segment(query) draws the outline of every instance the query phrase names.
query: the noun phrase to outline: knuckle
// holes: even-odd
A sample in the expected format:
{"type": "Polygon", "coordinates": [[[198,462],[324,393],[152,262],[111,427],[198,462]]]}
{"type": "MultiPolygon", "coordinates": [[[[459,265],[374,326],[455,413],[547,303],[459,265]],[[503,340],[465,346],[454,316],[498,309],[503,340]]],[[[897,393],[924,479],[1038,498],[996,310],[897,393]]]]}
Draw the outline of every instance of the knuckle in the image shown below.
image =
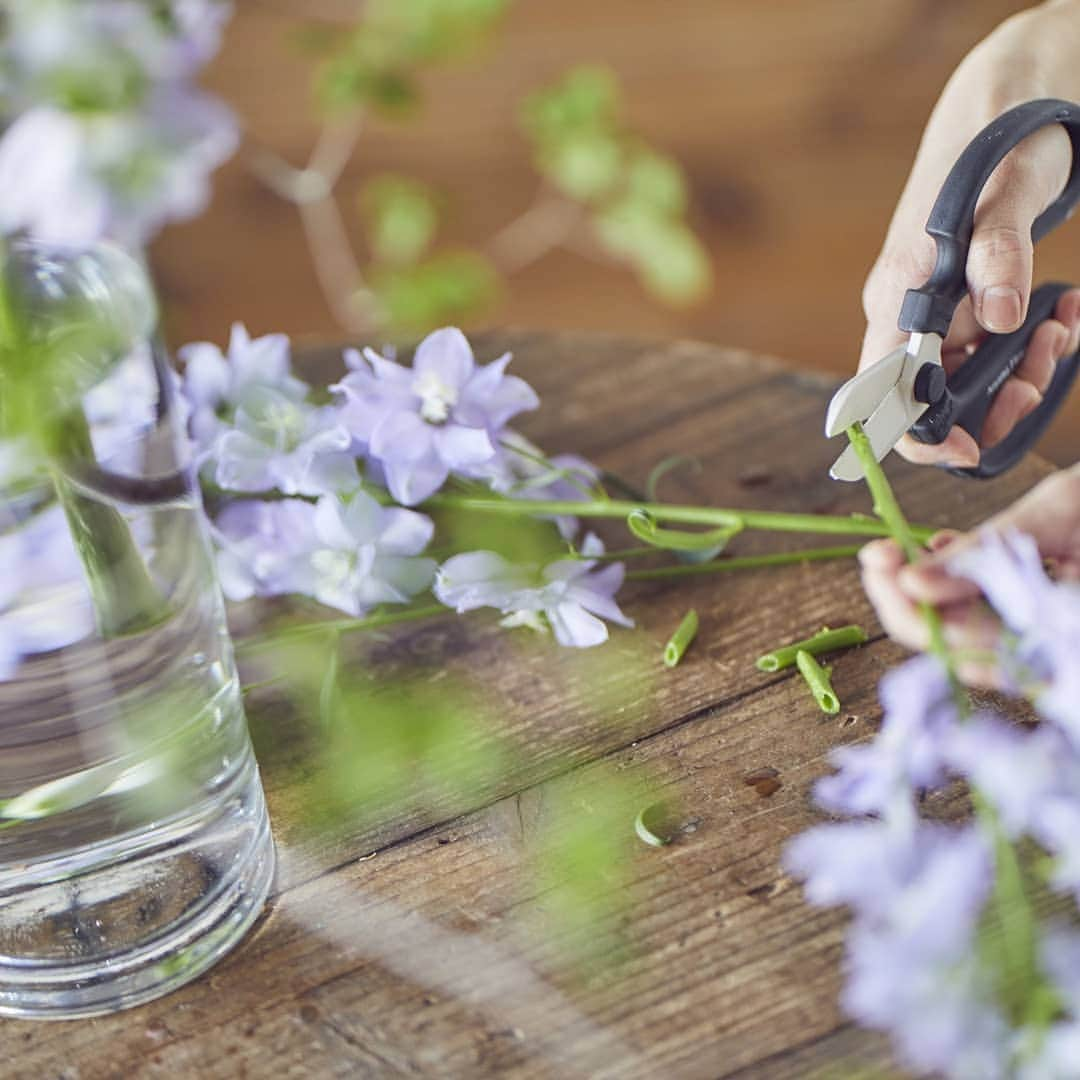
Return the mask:
{"type": "Polygon", "coordinates": [[[977,230],[973,237],[969,251],[969,265],[981,268],[1003,262],[1015,263],[1027,257],[1032,248],[1030,232],[1009,224],[992,224],[977,230]]]}

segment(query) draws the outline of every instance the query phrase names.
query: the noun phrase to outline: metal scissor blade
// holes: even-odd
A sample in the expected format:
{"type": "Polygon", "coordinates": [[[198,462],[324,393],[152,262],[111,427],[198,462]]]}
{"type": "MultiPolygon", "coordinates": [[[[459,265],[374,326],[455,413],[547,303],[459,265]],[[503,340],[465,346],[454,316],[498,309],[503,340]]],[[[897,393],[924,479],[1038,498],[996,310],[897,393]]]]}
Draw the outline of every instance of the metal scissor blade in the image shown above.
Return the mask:
{"type": "MultiPolygon", "coordinates": [[[[906,399],[899,386],[890,391],[863,425],[876,460],[881,461],[895,445],[927,406],[906,399]]],[[[848,446],[830,469],[830,475],[835,479],[853,481],[861,479],[864,475],[864,470],[852,447],[848,446]]]]}
{"type": "Polygon", "coordinates": [[[833,396],[828,407],[825,429],[826,436],[830,438],[842,433],[856,421],[865,421],[873,415],[890,392],[895,388],[903,373],[907,352],[902,346],[844,383],[833,396]]]}

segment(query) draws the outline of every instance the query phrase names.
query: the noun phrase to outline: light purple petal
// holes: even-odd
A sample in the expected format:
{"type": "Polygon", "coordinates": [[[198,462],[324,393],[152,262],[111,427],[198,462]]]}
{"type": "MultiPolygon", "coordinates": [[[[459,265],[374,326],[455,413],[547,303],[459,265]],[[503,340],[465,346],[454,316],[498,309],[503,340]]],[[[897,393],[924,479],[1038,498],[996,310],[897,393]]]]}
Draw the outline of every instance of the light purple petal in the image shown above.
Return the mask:
{"type": "Polygon", "coordinates": [[[433,454],[417,463],[385,462],[384,466],[387,486],[390,492],[397,501],[406,506],[419,504],[439,490],[447,479],[450,470],[433,454]]]}
{"type": "Polygon", "coordinates": [[[577,603],[567,601],[545,610],[556,639],[563,646],[584,648],[602,644],[608,640],[608,630],[606,624],[599,618],[589,613],[577,603]]]}
{"type": "MultiPolygon", "coordinates": [[[[385,357],[371,348],[365,348],[363,353],[383,391],[395,390],[411,396],[411,389],[412,375],[409,369],[391,359],[385,357]]],[[[358,366],[356,370],[362,370],[358,366]]]]}
{"type": "Polygon", "coordinates": [[[376,425],[371,435],[369,448],[372,455],[387,463],[415,464],[431,454],[433,438],[433,428],[422,420],[415,412],[393,411],[385,415],[376,425]]]}
{"type": "Polygon", "coordinates": [[[430,518],[413,511],[397,508],[382,509],[381,530],[378,542],[379,551],[390,554],[406,556],[416,555],[423,551],[430,542],[434,532],[434,525],[430,518]]]}
{"type": "Polygon", "coordinates": [[[241,431],[233,430],[224,433],[219,439],[214,451],[216,459],[215,479],[218,486],[226,490],[249,491],[253,492],[267,490],[275,485],[270,468],[273,452],[266,444],[241,431]]]}
{"type": "MultiPolygon", "coordinates": [[[[351,529],[353,522],[348,515],[348,510],[338,497],[327,495],[320,498],[315,507],[313,523],[316,535],[322,544],[333,549],[352,550],[361,542],[351,529]]],[[[358,514],[362,514],[366,504],[361,501],[358,514]]],[[[371,524],[369,534],[375,530],[371,524]]],[[[367,497],[357,496],[358,500],[367,497]]]]}
{"type": "Polygon", "coordinates": [[[440,602],[461,612],[487,606],[506,611],[518,606],[519,595],[526,584],[522,570],[495,553],[488,551],[466,552],[452,557],[438,569],[434,591],[440,602]]]}
{"type": "Polygon", "coordinates": [[[457,390],[463,387],[474,371],[475,363],[471,347],[460,329],[450,327],[437,330],[427,336],[417,347],[413,362],[413,369],[419,376],[430,375],[452,389],[457,390]]]}
{"type": "Polygon", "coordinates": [[[178,357],[184,361],[183,388],[185,394],[195,407],[206,406],[212,409],[227,397],[230,385],[230,375],[227,362],[217,346],[208,342],[197,342],[181,347],[178,351],[178,357]]]}
{"type": "Polygon", "coordinates": [[[434,444],[439,455],[451,470],[466,470],[482,464],[494,457],[495,449],[485,429],[466,427],[452,423],[434,430],[434,444]]]}

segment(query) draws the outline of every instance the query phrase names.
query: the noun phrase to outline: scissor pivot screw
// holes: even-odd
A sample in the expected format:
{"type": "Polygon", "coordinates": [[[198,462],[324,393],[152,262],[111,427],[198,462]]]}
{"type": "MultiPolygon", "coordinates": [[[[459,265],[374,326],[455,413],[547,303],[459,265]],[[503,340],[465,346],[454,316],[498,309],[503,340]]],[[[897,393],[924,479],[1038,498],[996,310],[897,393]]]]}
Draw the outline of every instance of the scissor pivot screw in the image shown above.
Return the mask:
{"type": "Polygon", "coordinates": [[[946,393],[946,373],[940,364],[932,363],[924,363],[917,373],[914,381],[913,394],[916,401],[930,405],[935,405],[946,393]]]}

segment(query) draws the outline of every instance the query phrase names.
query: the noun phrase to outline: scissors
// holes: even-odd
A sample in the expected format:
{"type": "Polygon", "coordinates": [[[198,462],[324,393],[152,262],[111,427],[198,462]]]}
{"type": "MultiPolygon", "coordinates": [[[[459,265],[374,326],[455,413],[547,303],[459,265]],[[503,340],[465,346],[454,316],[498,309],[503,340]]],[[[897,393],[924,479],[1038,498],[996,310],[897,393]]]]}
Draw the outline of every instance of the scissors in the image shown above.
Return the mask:
{"type": "MultiPolygon", "coordinates": [[[[829,438],[840,434],[857,421],[862,423],[876,458],[881,461],[908,430],[920,442],[938,444],[958,424],[978,441],[984,420],[997,392],[1023,359],[1027,343],[1037,327],[1052,314],[1060,296],[1072,286],[1046,282],[1033,292],[1024,325],[1009,334],[990,334],[950,377],[942,366],[942,345],[957,306],[967,292],[966,267],[978,197],[997,164],[1024,138],[1047,125],[1062,123],[1070,138],[1074,155],[1071,175],[1062,195],[1032,223],[1032,239],[1036,242],[1070,216],[1080,197],[1080,105],[1044,98],[1013,107],[983,129],[965,149],[948,175],[925,226],[936,245],[936,265],[924,286],[907,291],[900,312],[898,327],[910,335],[907,343],[844,383],[830,400],[824,431],[829,438]]],[[[979,465],[947,470],[968,477],[992,477],[1015,465],[1039,438],[1069,392],[1080,366],[1080,350],[1059,360],[1042,402],[999,443],[981,452],[979,465]]],[[[830,476],[850,482],[862,478],[863,468],[849,446],[831,467],[830,476]]]]}

